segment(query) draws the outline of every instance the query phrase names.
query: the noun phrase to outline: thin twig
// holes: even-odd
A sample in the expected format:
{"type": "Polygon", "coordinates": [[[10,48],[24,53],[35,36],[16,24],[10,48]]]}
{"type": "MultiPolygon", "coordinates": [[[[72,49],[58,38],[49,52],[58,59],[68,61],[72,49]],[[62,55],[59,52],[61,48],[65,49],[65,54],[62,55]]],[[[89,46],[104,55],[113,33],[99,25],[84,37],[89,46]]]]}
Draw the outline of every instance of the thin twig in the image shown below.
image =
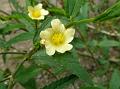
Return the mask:
{"type": "Polygon", "coordinates": [[[7,54],[23,54],[23,55],[28,53],[24,52],[3,52],[1,53],[0,54],[0,55],[7,54]]]}
{"type": "Polygon", "coordinates": [[[10,15],[8,13],[2,10],[0,10],[0,12],[6,15],[10,15]]]}
{"type": "Polygon", "coordinates": [[[36,52],[36,49],[31,50],[28,54],[27,54],[25,58],[18,66],[15,72],[13,73],[13,77],[15,77],[17,72],[19,71],[21,67],[26,61],[30,59],[32,55],[36,52]]]}
{"type": "Polygon", "coordinates": [[[56,80],[58,80],[57,76],[48,69],[45,70],[52,75],[56,80]]]}
{"type": "Polygon", "coordinates": [[[85,19],[77,21],[74,21],[69,23],[64,27],[68,28],[74,25],[75,24],[86,23],[90,22],[94,22],[94,19],[96,18],[88,18],[90,19],[85,19]]]}
{"type": "Polygon", "coordinates": [[[15,83],[14,82],[14,78],[24,63],[31,58],[31,56],[37,51],[36,47],[35,49],[31,50],[26,56],[23,61],[19,64],[15,71],[12,75],[12,77],[9,82],[8,89],[12,89],[15,83]]]}
{"type": "Polygon", "coordinates": [[[92,56],[88,54],[86,54],[82,52],[78,51],[78,54],[81,56],[85,57],[92,58],[92,56]]]}
{"type": "Polygon", "coordinates": [[[35,28],[37,31],[38,27],[38,21],[36,19],[35,24],[35,28]]]}
{"type": "Polygon", "coordinates": [[[8,77],[3,79],[3,80],[0,81],[0,83],[4,82],[10,79],[11,77],[12,76],[8,76],[8,77]]]}

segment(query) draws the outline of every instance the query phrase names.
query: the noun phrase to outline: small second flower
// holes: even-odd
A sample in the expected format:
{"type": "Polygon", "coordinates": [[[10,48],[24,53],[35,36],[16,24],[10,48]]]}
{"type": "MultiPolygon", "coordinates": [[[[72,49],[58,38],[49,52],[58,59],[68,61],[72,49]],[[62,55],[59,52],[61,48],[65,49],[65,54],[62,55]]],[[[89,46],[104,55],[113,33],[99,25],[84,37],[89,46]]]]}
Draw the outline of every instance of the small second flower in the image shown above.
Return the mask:
{"type": "Polygon", "coordinates": [[[44,16],[49,14],[50,13],[46,10],[42,8],[42,4],[40,2],[39,4],[33,7],[32,6],[28,6],[28,9],[29,13],[28,14],[30,18],[36,20],[40,20],[44,19],[44,16]]]}

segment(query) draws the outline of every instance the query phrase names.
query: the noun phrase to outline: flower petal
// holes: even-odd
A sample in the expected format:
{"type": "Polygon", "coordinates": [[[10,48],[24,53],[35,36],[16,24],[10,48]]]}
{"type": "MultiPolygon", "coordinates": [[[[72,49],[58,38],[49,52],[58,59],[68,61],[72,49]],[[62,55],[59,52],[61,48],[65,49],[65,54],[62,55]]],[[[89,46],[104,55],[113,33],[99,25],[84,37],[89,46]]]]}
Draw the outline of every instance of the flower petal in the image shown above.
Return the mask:
{"type": "Polygon", "coordinates": [[[60,29],[61,32],[64,32],[66,30],[64,25],[62,24],[61,24],[59,29],[60,29]]]}
{"type": "Polygon", "coordinates": [[[32,19],[34,19],[31,14],[32,13],[28,13],[28,16],[32,19]]]}
{"type": "Polygon", "coordinates": [[[71,28],[68,28],[65,32],[66,39],[66,43],[69,43],[73,40],[75,32],[75,29],[71,28]]]}
{"type": "Polygon", "coordinates": [[[74,47],[70,44],[66,44],[62,46],[57,48],[56,51],[62,53],[63,53],[72,49],[74,47]]]}
{"type": "Polygon", "coordinates": [[[50,56],[54,55],[55,54],[55,50],[54,47],[53,47],[49,44],[47,44],[45,45],[46,49],[46,53],[50,56]]]}
{"type": "Polygon", "coordinates": [[[37,18],[33,17],[31,13],[29,13],[28,16],[32,19],[39,20],[39,18],[37,18]]]}
{"type": "Polygon", "coordinates": [[[40,20],[44,19],[44,16],[41,16],[38,18],[33,17],[30,13],[27,15],[30,15],[28,16],[32,18],[30,19],[40,20]]]}
{"type": "Polygon", "coordinates": [[[49,13],[47,10],[43,9],[41,9],[41,14],[44,15],[48,15],[49,13]]]}
{"type": "Polygon", "coordinates": [[[42,4],[40,3],[33,8],[37,9],[42,9],[42,4]]]}
{"type": "Polygon", "coordinates": [[[52,29],[50,28],[49,28],[45,29],[45,30],[40,32],[40,38],[43,39],[49,39],[49,38],[51,34],[50,34],[52,29]]]}
{"type": "Polygon", "coordinates": [[[40,16],[39,18],[35,18],[39,20],[42,19],[40,20],[44,19],[44,16],[40,16]]]}
{"type": "Polygon", "coordinates": [[[55,19],[51,21],[51,24],[53,28],[59,26],[61,23],[59,19],[55,19]]]}
{"type": "Polygon", "coordinates": [[[56,30],[64,32],[65,31],[65,27],[64,26],[59,19],[55,19],[51,21],[51,23],[53,30],[56,30]]]}
{"type": "Polygon", "coordinates": [[[32,12],[34,8],[32,6],[28,6],[28,10],[30,14],[32,12]]]}

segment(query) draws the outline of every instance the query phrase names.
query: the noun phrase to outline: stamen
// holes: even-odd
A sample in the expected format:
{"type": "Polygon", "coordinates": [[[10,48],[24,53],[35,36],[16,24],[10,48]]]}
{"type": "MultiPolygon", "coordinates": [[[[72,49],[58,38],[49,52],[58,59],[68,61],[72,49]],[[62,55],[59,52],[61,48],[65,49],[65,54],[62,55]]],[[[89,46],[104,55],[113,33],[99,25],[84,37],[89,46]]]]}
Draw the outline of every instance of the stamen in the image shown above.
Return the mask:
{"type": "Polygon", "coordinates": [[[58,46],[64,43],[65,39],[64,34],[62,33],[53,33],[52,37],[51,38],[52,45],[53,44],[56,46],[58,46]]]}
{"type": "Polygon", "coordinates": [[[40,11],[36,10],[35,9],[32,13],[32,16],[37,18],[41,16],[41,15],[40,11]]]}

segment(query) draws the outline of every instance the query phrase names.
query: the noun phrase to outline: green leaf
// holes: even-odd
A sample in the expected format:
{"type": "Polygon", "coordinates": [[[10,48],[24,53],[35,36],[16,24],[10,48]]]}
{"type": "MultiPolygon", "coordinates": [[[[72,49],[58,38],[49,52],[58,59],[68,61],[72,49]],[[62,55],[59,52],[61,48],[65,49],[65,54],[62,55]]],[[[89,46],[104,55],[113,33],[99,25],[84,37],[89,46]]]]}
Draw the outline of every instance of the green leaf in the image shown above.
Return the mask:
{"type": "Polygon", "coordinates": [[[17,0],[9,0],[17,11],[21,8],[18,3],[17,0]]]}
{"type": "Polygon", "coordinates": [[[15,12],[12,12],[12,16],[11,14],[9,18],[17,19],[23,26],[24,24],[24,28],[28,31],[31,32],[35,32],[34,25],[34,21],[31,19],[29,17],[27,13],[23,13],[17,12],[13,11],[15,12]]]}
{"type": "Polygon", "coordinates": [[[5,84],[1,83],[0,85],[0,89],[7,89],[7,86],[5,84]]]}
{"type": "Polygon", "coordinates": [[[66,16],[66,12],[63,10],[65,9],[54,7],[50,8],[48,8],[49,12],[51,12],[51,13],[59,15],[66,16]]]}
{"type": "Polygon", "coordinates": [[[6,43],[4,40],[0,39],[0,48],[4,48],[6,43]]]}
{"type": "Polygon", "coordinates": [[[120,73],[117,69],[115,70],[114,71],[111,78],[109,86],[109,89],[120,89],[120,73]]]}
{"type": "Polygon", "coordinates": [[[5,26],[5,27],[0,30],[2,30],[2,34],[4,34],[11,31],[18,29],[20,30],[20,28],[24,28],[25,26],[22,24],[18,23],[14,24],[16,23],[12,24],[9,24],[5,26]]]}
{"type": "Polygon", "coordinates": [[[120,1],[116,3],[112,6],[106,10],[100,15],[97,16],[94,21],[103,21],[108,20],[114,18],[116,18],[120,16],[120,8],[119,10],[120,6],[120,1]]]}
{"type": "Polygon", "coordinates": [[[36,81],[33,77],[33,79],[31,79],[25,83],[24,84],[20,84],[26,89],[37,89],[36,85],[36,81]]]}
{"type": "Polygon", "coordinates": [[[26,26],[24,27],[28,30],[27,31],[31,32],[35,32],[35,28],[34,27],[30,22],[31,21],[29,21],[24,18],[18,20],[20,21],[20,22],[26,26]]]}
{"type": "Polygon", "coordinates": [[[34,78],[40,73],[40,71],[42,70],[34,65],[29,66],[31,67],[25,68],[23,65],[17,73],[16,72],[15,79],[16,81],[24,85],[24,84],[28,83],[28,81],[34,78]]]}
{"type": "Polygon", "coordinates": [[[82,87],[79,89],[103,89],[105,88],[93,87],[82,87]]]}
{"type": "Polygon", "coordinates": [[[34,33],[30,32],[24,32],[26,33],[22,33],[16,36],[11,39],[6,43],[6,47],[10,47],[10,46],[19,42],[33,39],[34,33]]]}
{"type": "Polygon", "coordinates": [[[104,39],[104,40],[99,42],[98,46],[103,47],[116,47],[116,46],[120,47],[120,42],[114,40],[110,40],[104,39]]]}
{"type": "MultiPolygon", "coordinates": [[[[80,10],[80,14],[74,19],[77,21],[83,20],[87,18],[88,18],[89,12],[88,14],[89,8],[89,3],[87,1],[85,4],[81,6],[80,10]]],[[[83,36],[84,35],[86,38],[87,36],[87,30],[88,28],[87,23],[78,23],[77,25],[79,28],[79,30],[83,36]]]]}
{"type": "Polygon", "coordinates": [[[74,82],[77,78],[77,77],[73,75],[69,75],[71,76],[65,77],[63,78],[54,82],[53,82],[50,84],[44,87],[43,89],[65,89],[65,87],[66,87],[70,84],[74,83],[74,82]]]}
{"type": "Polygon", "coordinates": [[[65,70],[67,70],[71,72],[73,74],[77,75],[79,78],[87,83],[92,84],[92,82],[89,76],[89,75],[86,70],[81,67],[79,61],[78,63],[78,58],[75,56],[78,55],[74,52],[70,53],[72,52],[67,52],[63,54],[57,54],[53,56],[48,56],[44,50],[41,50],[39,51],[32,56],[32,59],[36,61],[35,62],[39,65],[47,65],[53,69],[57,68],[55,67],[59,68],[59,67],[65,70]]]}
{"type": "Polygon", "coordinates": [[[76,48],[84,48],[85,46],[85,44],[79,39],[81,38],[74,38],[72,42],[73,46],[76,48]]]}
{"type": "Polygon", "coordinates": [[[102,66],[96,70],[96,75],[99,76],[103,76],[106,72],[107,74],[107,72],[109,69],[110,65],[109,60],[104,59],[106,58],[102,58],[99,60],[99,64],[102,66]]]}
{"type": "Polygon", "coordinates": [[[62,67],[61,64],[56,61],[55,60],[54,58],[47,55],[46,56],[45,50],[41,50],[37,52],[32,56],[32,59],[39,65],[44,65],[48,67],[51,67],[53,71],[54,69],[55,71],[52,72],[56,72],[57,69],[58,72],[58,69],[60,74],[61,70],[65,70],[64,69],[63,65],[62,67]],[[60,68],[60,66],[61,66],[61,67],[60,68]]]}
{"type": "Polygon", "coordinates": [[[85,0],[64,0],[64,7],[67,14],[68,12],[68,15],[73,17],[77,16],[80,11],[81,4],[82,5],[87,1],[85,0]]]}
{"type": "Polygon", "coordinates": [[[14,11],[10,14],[12,15],[10,15],[6,18],[15,19],[21,19],[25,17],[22,16],[23,12],[22,14],[18,12],[14,11]]]}
{"type": "MultiPolygon", "coordinates": [[[[0,84],[0,89],[7,89],[7,85],[3,84],[5,83],[3,82],[1,83],[0,84]]],[[[3,73],[4,75],[3,71],[0,70],[0,81],[3,80],[3,73]]]]}

